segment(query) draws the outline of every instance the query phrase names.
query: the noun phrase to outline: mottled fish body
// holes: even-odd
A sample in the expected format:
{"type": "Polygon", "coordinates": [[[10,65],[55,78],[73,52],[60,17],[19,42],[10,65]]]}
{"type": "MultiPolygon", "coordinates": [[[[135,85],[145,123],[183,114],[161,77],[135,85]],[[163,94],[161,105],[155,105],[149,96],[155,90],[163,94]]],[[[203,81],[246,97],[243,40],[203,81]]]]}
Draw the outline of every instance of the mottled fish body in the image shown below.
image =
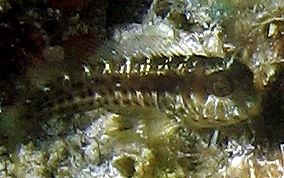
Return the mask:
{"type": "Polygon", "coordinates": [[[253,75],[245,65],[228,60],[223,60],[219,58],[208,58],[197,56],[191,58],[177,57],[168,59],[166,58],[146,59],[139,62],[133,62],[126,60],[106,63],[101,66],[85,66],[85,72],[81,74],[80,80],[70,78],[66,80],[59,81],[38,95],[35,102],[29,103],[39,110],[33,117],[46,117],[55,114],[58,116],[67,116],[75,113],[86,112],[90,110],[102,108],[121,114],[134,110],[136,112],[145,109],[165,113],[189,127],[197,128],[214,127],[233,124],[257,115],[260,107],[260,96],[254,87],[253,82],[253,75]]]}

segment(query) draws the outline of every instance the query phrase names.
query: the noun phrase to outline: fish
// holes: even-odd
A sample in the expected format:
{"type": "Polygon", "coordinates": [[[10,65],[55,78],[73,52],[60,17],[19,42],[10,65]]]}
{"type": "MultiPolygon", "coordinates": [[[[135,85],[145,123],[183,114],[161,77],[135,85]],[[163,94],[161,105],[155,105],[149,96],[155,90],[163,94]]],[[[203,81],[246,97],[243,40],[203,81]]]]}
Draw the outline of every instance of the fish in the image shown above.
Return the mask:
{"type": "Polygon", "coordinates": [[[138,115],[143,110],[148,110],[152,112],[163,113],[176,120],[184,126],[195,129],[217,127],[229,125],[254,117],[259,113],[261,104],[261,96],[253,84],[253,75],[246,65],[231,60],[225,60],[218,58],[209,58],[201,56],[186,57],[185,56],[169,58],[163,57],[142,60],[138,62],[125,59],[117,60],[94,66],[84,66],[84,72],[78,75],[79,78],[69,76],[67,80],[59,80],[40,93],[37,93],[35,99],[29,99],[29,107],[35,111],[31,117],[41,118],[50,117],[54,115],[63,117],[86,112],[95,109],[103,108],[111,112],[124,115],[127,112],[137,112],[138,115]]]}
{"type": "Polygon", "coordinates": [[[147,110],[163,113],[190,128],[205,128],[225,126],[240,122],[255,117],[260,113],[262,96],[255,83],[255,72],[249,64],[243,60],[243,55],[237,50],[235,45],[226,42],[222,23],[217,23],[220,16],[209,13],[203,13],[192,4],[187,6],[187,1],[182,1],[181,11],[177,13],[175,9],[181,7],[177,4],[173,4],[170,10],[161,11],[156,8],[158,1],[154,1],[141,24],[120,25],[114,29],[112,39],[105,41],[82,66],[57,73],[65,74],[54,80],[39,91],[31,98],[26,99],[25,105],[36,112],[29,113],[29,117],[40,118],[47,118],[51,115],[68,116],[89,111],[93,109],[103,108],[112,112],[123,114],[132,111],[138,113],[147,110]],[[189,11],[196,12],[196,16],[190,16],[189,11]]]}

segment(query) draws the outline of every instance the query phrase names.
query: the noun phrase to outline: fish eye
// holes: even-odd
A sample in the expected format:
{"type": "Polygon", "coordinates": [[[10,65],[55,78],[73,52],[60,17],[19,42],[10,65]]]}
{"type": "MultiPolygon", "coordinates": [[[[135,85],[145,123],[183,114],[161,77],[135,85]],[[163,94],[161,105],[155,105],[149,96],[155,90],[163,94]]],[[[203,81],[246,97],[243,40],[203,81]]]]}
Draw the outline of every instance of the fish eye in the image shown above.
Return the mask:
{"type": "Polygon", "coordinates": [[[216,74],[217,75],[212,76],[211,80],[210,88],[209,86],[211,93],[212,93],[217,96],[222,97],[226,96],[232,93],[233,91],[233,87],[232,83],[227,77],[216,74]]]}

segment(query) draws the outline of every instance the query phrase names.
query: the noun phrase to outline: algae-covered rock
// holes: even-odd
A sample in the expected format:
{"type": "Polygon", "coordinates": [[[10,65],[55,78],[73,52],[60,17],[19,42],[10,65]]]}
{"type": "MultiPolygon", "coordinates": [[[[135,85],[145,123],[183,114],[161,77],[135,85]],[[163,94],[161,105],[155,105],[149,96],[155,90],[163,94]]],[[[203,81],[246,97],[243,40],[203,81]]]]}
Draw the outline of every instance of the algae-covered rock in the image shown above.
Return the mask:
{"type": "MultiPolygon", "coordinates": [[[[156,177],[167,178],[200,177],[282,177],[280,149],[265,145],[265,134],[262,129],[271,108],[265,103],[270,94],[282,97],[283,89],[277,89],[275,94],[269,90],[272,82],[276,80],[283,61],[283,17],[284,3],[279,0],[262,1],[202,0],[160,0],[114,1],[92,0],[79,2],[66,0],[61,3],[53,1],[8,1],[0,1],[1,31],[0,49],[3,53],[0,70],[0,130],[1,145],[0,150],[0,177],[76,177],[80,178],[97,177],[134,177],[139,178],[156,177]],[[26,46],[22,41],[29,42],[30,46],[26,46]]],[[[283,87],[281,77],[279,87],[283,87]]],[[[280,108],[277,112],[283,112],[280,108]]]]}

